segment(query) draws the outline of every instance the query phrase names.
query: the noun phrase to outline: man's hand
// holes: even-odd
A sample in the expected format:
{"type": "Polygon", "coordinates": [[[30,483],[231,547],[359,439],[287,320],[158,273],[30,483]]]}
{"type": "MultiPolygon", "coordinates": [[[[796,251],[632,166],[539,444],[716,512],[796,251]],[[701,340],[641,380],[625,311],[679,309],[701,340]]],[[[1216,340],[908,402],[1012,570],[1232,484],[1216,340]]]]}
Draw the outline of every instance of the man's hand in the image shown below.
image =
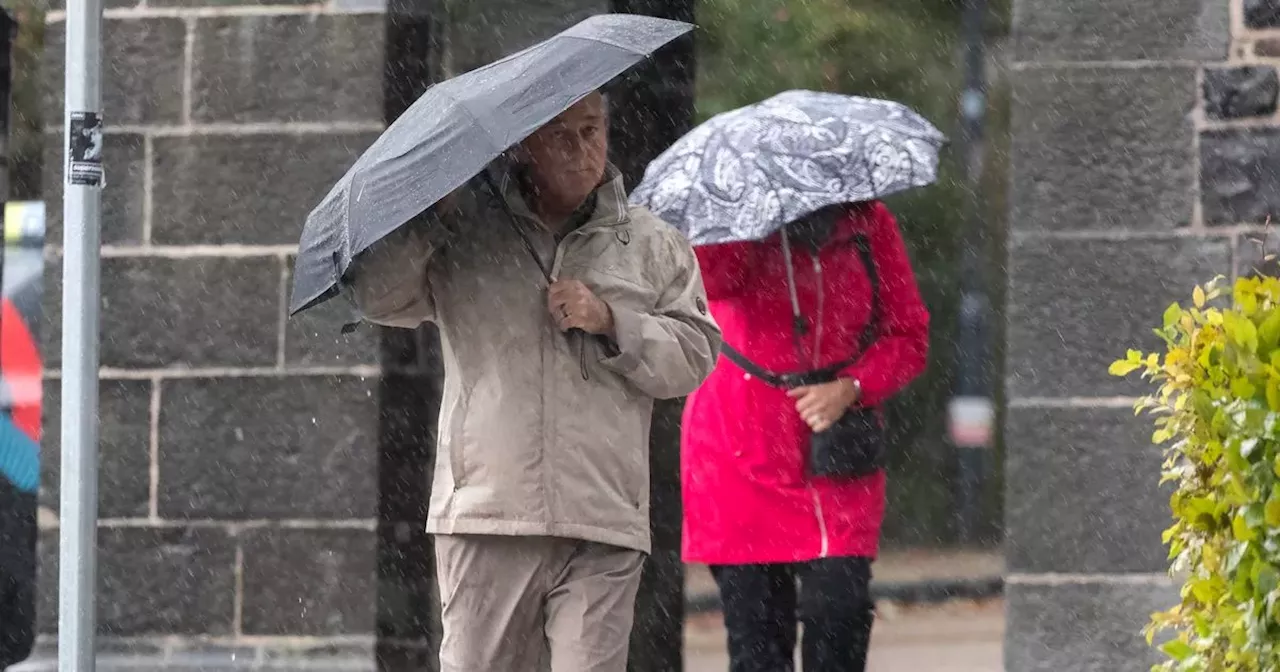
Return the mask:
{"type": "Polygon", "coordinates": [[[859,400],[860,394],[859,387],[853,379],[841,378],[834,382],[797,388],[789,391],[788,396],[797,400],[796,407],[801,416],[815,433],[827,430],[854,404],[859,400]]]}
{"type": "Polygon", "coordinates": [[[614,337],[614,321],[612,312],[608,304],[601,300],[582,282],[572,279],[564,279],[554,283],[549,287],[548,300],[548,308],[558,327],[564,332],[576,328],[591,334],[614,337]]]}

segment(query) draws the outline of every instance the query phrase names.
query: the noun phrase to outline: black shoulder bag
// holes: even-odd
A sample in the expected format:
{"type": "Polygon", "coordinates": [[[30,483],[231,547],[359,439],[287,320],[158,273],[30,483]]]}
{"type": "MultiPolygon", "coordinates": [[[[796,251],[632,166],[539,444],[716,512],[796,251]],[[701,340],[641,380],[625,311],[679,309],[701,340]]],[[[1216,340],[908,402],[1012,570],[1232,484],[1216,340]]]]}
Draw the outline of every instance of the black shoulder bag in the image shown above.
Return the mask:
{"type": "MultiPolygon", "coordinates": [[[[887,451],[885,431],[878,409],[860,406],[848,409],[828,430],[811,434],[808,462],[808,471],[811,476],[846,478],[866,476],[883,469],[887,451]]],[[[770,372],[757,365],[726,343],[722,349],[723,354],[746,372],[767,384],[782,389],[790,389],[836,381],[838,372],[859,360],[876,339],[881,315],[880,286],[878,273],[867,237],[860,234],[853,239],[867,273],[871,289],[871,314],[859,338],[859,352],[857,356],[829,366],[801,373],[779,374],[770,372]]],[[[788,281],[792,296],[794,336],[799,343],[807,328],[795,297],[793,272],[791,266],[789,246],[784,231],[784,252],[788,267],[788,281]]]]}

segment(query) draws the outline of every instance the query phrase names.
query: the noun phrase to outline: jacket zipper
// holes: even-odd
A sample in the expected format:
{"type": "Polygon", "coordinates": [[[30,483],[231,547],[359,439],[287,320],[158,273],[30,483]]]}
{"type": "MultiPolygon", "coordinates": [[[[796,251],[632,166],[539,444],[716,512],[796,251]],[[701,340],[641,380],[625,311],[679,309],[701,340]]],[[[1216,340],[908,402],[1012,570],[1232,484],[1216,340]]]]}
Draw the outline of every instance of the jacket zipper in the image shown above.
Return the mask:
{"type": "MultiPolygon", "coordinates": [[[[588,334],[579,332],[576,337],[580,371],[580,375],[584,381],[590,381],[590,374],[588,365],[587,348],[588,334]]],[[[567,251],[566,244],[570,239],[583,233],[582,229],[578,228],[565,235],[557,244],[552,263],[554,277],[558,278],[559,270],[563,263],[564,256],[567,251]]]]}
{"type": "MultiPolygon", "coordinates": [[[[813,365],[816,369],[821,363],[821,349],[823,333],[823,314],[825,298],[823,275],[821,261],[818,253],[811,253],[811,259],[816,281],[816,305],[814,325],[813,365]]],[[[820,495],[811,482],[807,484],[815,509],[815,513],[820,533],[820,541],[819,558],[826,558],[829,554],[829,536],[820,495]]]]}
{"type": "Polygon", "coordinates": [[[811,257],[816,280],[816,301],[814,337],[814,342],[812,356],[814,368],[819,368],[821,360],[821,348],[823,336],[823,328],[824,324],[823,315],[825,299],[823,271],[820,257],[815,252],[811,257]]]}
{"type": "Polygon", "coordinates": [[[827,558],[829,554],[829,537],[820,496],[816,488],[810,482],[806,486],[809,491],[815,507],[815,515],[818,523],[820,534],[820,543],[819,558],[827,558]]]}

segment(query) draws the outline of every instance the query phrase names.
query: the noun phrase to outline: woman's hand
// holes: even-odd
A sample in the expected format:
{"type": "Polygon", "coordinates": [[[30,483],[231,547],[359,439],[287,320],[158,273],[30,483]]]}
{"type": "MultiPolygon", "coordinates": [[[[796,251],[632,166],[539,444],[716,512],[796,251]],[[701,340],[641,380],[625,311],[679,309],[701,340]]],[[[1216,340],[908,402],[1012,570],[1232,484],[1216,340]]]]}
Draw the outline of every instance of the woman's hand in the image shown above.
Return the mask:
{"type": "Polygon", "coordinates": [[[860,387],[854,379],[842,378],[829,383],[797,388],[789,391],[788,396],[796,400],[796,409],[814,433],[828,430],[860,397],[860,387]]]}

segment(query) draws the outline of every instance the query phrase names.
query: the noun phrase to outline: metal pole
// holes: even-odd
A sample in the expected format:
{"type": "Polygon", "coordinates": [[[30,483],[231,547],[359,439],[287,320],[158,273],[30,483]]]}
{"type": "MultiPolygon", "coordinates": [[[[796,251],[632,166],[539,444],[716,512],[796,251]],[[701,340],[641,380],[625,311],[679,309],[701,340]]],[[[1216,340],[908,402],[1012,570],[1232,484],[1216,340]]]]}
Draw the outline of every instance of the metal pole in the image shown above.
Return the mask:
{"type": "Polygon", "coordinates": [[[101,69],[102,0],[68,0],[66,9],[64,211],[62,374],[62,414],[58,672],[91,672],[95,669],[94,652],[96,628],[95,587],[98,456],[99,271],[102,168],[101,69]]]}
{"type": "Polygon", "coordinates": [[[949,413],[950,438],[956,451],[955,509],[958,542],[973,542],[981,508],[981,497],[993,435],[994,411],[991,392],[988,341],[991,304],[983,286],[982,261],[987,239],[982,207],[981,184],[983,169],[983,132],[986,103],[984,24],[987,6],[986,0],[966,0],[963,21],[965,52],[965,87],[960,100],[961,124],[959,142],[967,184],[967,205],[965,215],[965,234],[962,238],[960,276],[961,297],[957,339],[957,375],[949,413]]]}

